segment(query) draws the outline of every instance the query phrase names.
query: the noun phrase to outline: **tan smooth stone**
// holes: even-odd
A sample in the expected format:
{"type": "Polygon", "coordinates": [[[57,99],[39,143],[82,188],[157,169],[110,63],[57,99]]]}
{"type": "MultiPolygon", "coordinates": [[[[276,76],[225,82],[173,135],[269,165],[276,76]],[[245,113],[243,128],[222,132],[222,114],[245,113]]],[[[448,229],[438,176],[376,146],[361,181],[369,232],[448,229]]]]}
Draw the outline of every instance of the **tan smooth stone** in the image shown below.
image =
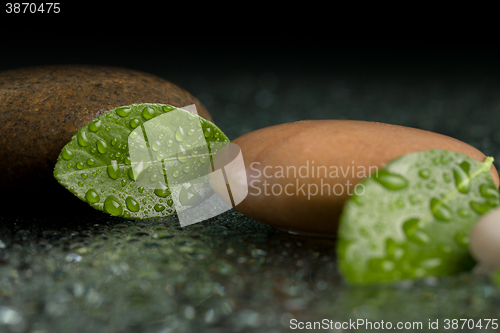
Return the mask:
{"type": "MultiPolygon", "coordinates": [[[[235,208],[251,218],[279,228],[306,233],[334,234],[338,226],[338,222],[344,203],[353,192],[355,185],[372,171],[382,168],[388,162],[407,153],[432,149],[444,149],[465,154],[481,162],[487,157],[475,148],[456,139],[436,133],[418,129],[381,123],[349,120],[308,120],[268,127],[245,134],[232,141],[240,146],[245,164],[249,192],[247,197],[235,208]],[[324,165],[327,170],[327,178],[321,168],[321,177],[312,177],[312,169],[324,165]],[[316,184],[319,193],[313,196],[314,185],[308,193],[308,184],[316,184]],[[330,173],[330,166],[336,166],[339,171],[336,177],[330,173]],[[305,177],[306,164],[309,163],[309,178],[305,177]],[[330,196],[327,189],[325,183],[330,186],[330,196]],[[344,178],[341,171],[348,171],[344,178]],[[303,179],[298,172],[301,167],[303,179]],[[297,173],[297,178],[293,174],[293,168],[297,173]],[[280,175],[279,169],[286,171],[280,175]],[[320,191],[323,183],[323,196],[320,191]],[[288,178],[286,172],[287,166],[289,171],[288,178]],[[340,185],[344,189],[342,194],[340,185]],[[282,194],[278,195],[281,188],[282,194]]],[[[498,189],[499,180],[497,170],[492,166],[491,174],[498,189]]],[[[242,178],[239,183],[245,183],[242,178]]]]}

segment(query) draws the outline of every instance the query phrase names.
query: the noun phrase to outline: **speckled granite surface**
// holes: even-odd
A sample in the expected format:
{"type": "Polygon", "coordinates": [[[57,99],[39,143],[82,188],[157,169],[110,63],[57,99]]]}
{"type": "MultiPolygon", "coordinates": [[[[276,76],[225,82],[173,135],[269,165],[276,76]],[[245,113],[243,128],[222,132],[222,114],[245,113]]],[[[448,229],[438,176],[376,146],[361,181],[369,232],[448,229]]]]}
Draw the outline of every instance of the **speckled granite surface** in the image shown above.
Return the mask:
{"type": "MultiPolygon", "coordinates": [[[[353,288],[342,281],[335,264],[334,240],[291,235],[251,220],[234,211],[183,229],[175,218],[137,222],[109,217],[98,212],[61,216],[47,207],[48,213],[35,218],[0,216],[0,332],[285,332],[290,330],[290,320],[341,322],[363,319],[373,322],[422,322],[424,332],[430,323],[439,320],[443,332],[445,319],[478,319],[499,318],[500,292],[488,279],[467,273],[457,277],[435,278],[388,287],[353,288]]],[[[452,136],[476,147],[500,162],[500,137],[496,129],[500,113],[500,79],[492,51],[483,47],[372,48],[341,45],[334,47],[288,44],[279,50],[274,44],[194,45],[195,55],[170,54],[166,48],[157,48],[159,52],[108,58],[96,53],[103,45],[87,41],[69,43],[39,46],[40,57],[27,56],[22,44],[12,44],[17,55],[0,51],[2,70],[22,65],[85,62],[123,66],[152,73],[178,84],[196,96],[210,110],[215,122],[231,139],[257,128],[302,119],[358,119],[384,122],[421,128],[452,136]]],[[[356,331],[351,327],[331,332],[356,331]]],[[[493,331],[490,327],[475,330],[482,332],[493,331]]],[[[190,45],[176,45],[184,50],[190,45]]]]}

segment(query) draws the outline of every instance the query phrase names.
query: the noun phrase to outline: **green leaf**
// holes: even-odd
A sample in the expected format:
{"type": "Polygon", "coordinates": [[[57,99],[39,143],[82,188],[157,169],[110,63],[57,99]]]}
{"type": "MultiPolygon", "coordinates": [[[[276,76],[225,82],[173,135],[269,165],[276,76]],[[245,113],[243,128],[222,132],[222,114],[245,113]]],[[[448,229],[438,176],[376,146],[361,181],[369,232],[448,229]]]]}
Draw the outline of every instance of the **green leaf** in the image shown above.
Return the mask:
{"type": "Polygon", "coordinates": [[[428,276],[452,275],[469,270],[475,265],[468,251],[469,234],[475,222],[482,214],[499,205],[499,195],[490,173],[493,158],[488,157],[483,164],[463,154],[442,150],[429,150],[409,154],[394,160],[368,178],[364,179],[357,188],[355,193],[346,203],[340,220],[337,248],[339,260],[339,267],[344,277],[353,284],[382,283],[405,279],[416,279],[428,276]]]}
{"type": "Polygon", "coordinates": [[[99,116],[78,131],[60,153],[54,172],[55,178],[80,199],[88,203],[94,208],[116,216],[121,216],[132,219],[143,219],[170,216],[176,213],[174,202],[179,202],[187,208],[198,203],[209,195],[207,175],[211,161],[211,154],[215,153],[223,143],[229,142],[227,136],[214,124],[188,111],[168,105],[160,104],[142,103],[119,107],[99,116]],[[198,178],[198,182],[176,194],[171,191],[172,184],[188,183],[198,178]]]}

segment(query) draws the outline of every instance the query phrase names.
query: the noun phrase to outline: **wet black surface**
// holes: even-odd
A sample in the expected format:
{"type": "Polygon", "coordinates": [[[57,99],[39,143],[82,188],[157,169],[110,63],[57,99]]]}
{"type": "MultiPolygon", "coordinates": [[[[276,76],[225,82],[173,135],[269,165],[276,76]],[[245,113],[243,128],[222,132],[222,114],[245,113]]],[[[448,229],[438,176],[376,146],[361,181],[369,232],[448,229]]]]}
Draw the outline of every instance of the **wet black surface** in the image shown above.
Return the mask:
{"type": "MultiPolygon", "coordinates": [[[[181,332],[203,331],[212,332],[288,332],[291,319],[320,321],[325,318],[341,322],[363,318],[378,321],[421,321],[425,332],[429,320],[440,320],[440,331],[445,331],[445,319],[472,318],[476,321],[500,317],[500,292],[488,279],[467,273],[457,277],[424,280],[390,287],[364,288],[348,287],[341,279],[335,265],[334,240],[288,235],[232,211],[182,230],[175,219],[135,222],[106,216],[98,212],[76,212],[71,216],[58,216],[55,204],[53,218],[7,217],[0,218],[0,332],[67,332],[70,326],[72,331],[181,332]]],[[[226,44],[218,43],[148,43],[146,37],[139,45],[117,38],[114,43],[97,41],[90,38],[68,41],[53,38],[42,42],[29,38],[24,41],[8,41],[0,51],[0,70],[30,65],[70,63],[89,63],[121,66],[146,71],[176,83],[198,97],[211,113],[216,124],[232,139],[249,131],[276,124],[306,119],[357,119],[383,122],[421,128],[451,136],[470,144],[496,159],[495,166],[500,167],[500,138],[496,128],[500,120],[500,77],[495,48],[487,45],[472,45],[353,43],[275,42],[226,44]]]]}

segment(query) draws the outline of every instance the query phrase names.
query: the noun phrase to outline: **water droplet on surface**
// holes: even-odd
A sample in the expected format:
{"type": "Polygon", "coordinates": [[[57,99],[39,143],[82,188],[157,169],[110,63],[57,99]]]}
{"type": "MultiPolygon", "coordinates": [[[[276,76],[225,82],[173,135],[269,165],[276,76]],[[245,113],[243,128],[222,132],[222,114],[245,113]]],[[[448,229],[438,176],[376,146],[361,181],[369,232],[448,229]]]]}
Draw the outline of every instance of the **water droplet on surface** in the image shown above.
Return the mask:
{"type": "Polygon", "coordinates": [[[180,142],[182,142],[184,140],[184,136],[185,136],[184,130],[183,128],[179,126],[177,130],[176,131],[175,135],[175,139],[180,142]]]}
{"type": "Polygon", "coordinates": [[[403,226],[403,230],[405,234],[408,239],[417,243],[421,245],[425,245],[426,244],[430,241],[430,237],[424,232],[420,230],[419,229],[419,219],[414,218],[408,220],[404,222],[403,226]]]}
{"type": "Polygon", "coordinates": [[[477,201],[471,201],[470,204],[471,208],[477,213],[481,215],[486,213],[487,212],[491,209],[491,206],[485,203],[475,202],[477,201]]]}
{"type": "Polygon", "coordinates": [[[171,207],[173,206],[173,201],[174,200],[170,199],[168,200],[167,201],[167,205],[171,207]]]}
{"type": "Polygon", "coordinates": [[[144,119],[149,120],[155,117],[155,112],[151,107],[147,106],[143,109],[142,113],[142,117],[143,115],[144,119]]]}
{"type": "Polygon", "coordinates": [[[458,211],[459,215],[463,217],[468,217],[470,216],[470,212],[469,210],[464,208],[460,208],[458,211]]]}
{"type": "Polygon", "coordinates": [[[98,139],[96,143],[97,148],[100,153],[102,154],[106,154],[108,151],[108,146],[106,142],[102,139],[98,139]]]}
{"type": "Polygon", "coordinates": [[[140,206],[138,202],[132,197],[130,196],[128,196],[125,201],[126,201],[126,205],[129,210],[133,212],[136,212],[140,210],[140,206]]]}
{"type": "Polygon", "coordinates": [[[485,184],[481,184],[480,187],[480,192],[483,197],[488,198],[495,198],[499,196],[498,192],[494,186],[493,185],[485,184]]]}
{"type": "Polygon", "coordinates": [[[85,197],[88,203],[95,203],[99,202],[100,198],[98,194],[95,190],[91,189],[89,189],[86,193],[85,197]]]}
{"type": "Polygon", "coordinates": [[[419,176],[425,179],[429,178],[431,173],[432,172],[428,169],[422,169],[421,171],[420,169],[419,176]]]}
{"type": "Polygon", "coordinates": [[[88,140],[87,135],[85,131],[82,130],[77,132],[77,141],[80,146],[85,147],[89,145],[90,143],[89,138],[88,140]]]}
{"type": "Polygon", "coordinates": [[[207,138],[211,137],[212,133],[211,134],[211,129],[209,128],[205,128],[204,131],[204,136],[207,138]]]}
{"type": "Polygon", "coordinates": [[[209,159],[208,155],[200,155],[199,160],[202,163],[206,163],[210,160],[209,159]]]}
{"type": "Polygon", "coordinates": [[[160,212],[164,210],[165,208],[165,206],[160,204],[156,204],[154,207],[154,208],[156,212],[160,212]]]}
{"type": "Polygon", "coordinates": [[[64,147],[64,149],[63,149],[61,154],[64,159],[67,160],[71,160],[74,156],[74,154],[70,151],[68,147],[64,147]]]}
{"type": "Polygon", "coordinates": [[[83,179],[87,179],[88,178],[88,174],[86,173],[82,173],[81,176],[83,179]]]}
{"type": "Polygon", "coordinates": [[[375,176],[374,179],[387,189],[394,190],[398,190],[404,188],[408,186],[408,180],[402,176],[395,174],[390,173],[383,169],[379,171],[378,170],[378,175],[375,176]]]}
{"type": "Polygon", "coordinates": [[[95,159],[91,158],[88,158],[86,162],[89,166],[93,166],[95,163],[96,162],[95,159]]]}
{"type": "Polygon", "coordinates": [[[118,216],[122,215],[123,211],[123,208],[119,201],[115,196],[111,195],[105,199],[104,206],[105,211],[114,216],[118,216]]]}
{"type": "Polygon", "coordinates": [[[158,196],[164,198],[170,195],[171,193],[170,191],[164,184],[160,183],[159,184],[155,190],[154,193],[158,196]]]}
{"type": "Polygon", "coordinates": [[[441,265],[442,261],[442,259],[440,258],[432,258],[424,260],[420,264],[421,266],[428,269],[432,269],[437,267],[441,265]]]}
{"type": "Polygon", "coordinates": [[[83,169],[84,165],[84,163],[80,161],[78,163],[77,161],[76,167],[81,170],[83,169]]]}
{"type": "Polygon", "coordinates": [[[467,162],[463,162],[460,166],[461,167],[455,167],[453,170],[454,177],[455,181],[457,187],[461,193],[468,193],[470,189],[470,179],[468,173],[469,168],[469,164],[467,162]]]}
{"type": "Polygon", "coordinates": [[[107,172],[110,178],[115,180],[118,179],[119,175],[119,168],[116,160],[112,160],[110,165],[107,166],[107,172]]]}
{"type": "Polygon", "coordinates": [[[468,248],[470,240],[469,235],[469,233],[463,231],[459,231],[455,236],[455,240],[458,245],[463,248],[468,248]]]}
{"type": "Polygon", "coordinates": [[[153,142],[152,147],[153,150],[156,151],[160,150],[161,148],[161,142],[157,140],[158,141],[153,142]]]}
{"type": "Polygon", "coordinates": [[[199,204],[202,200],[202,198],[199,193],[197,193],[193,186],[189,186],[187,189],[185,186],[182,186],[180,191],[179,198],[180,203],[185,206],[194,205],[199,204]]]}
{"type": "Polygon", "coordinates": [[[102,124],[101,120],[97,119],[93,121],[88,125],[89,130],[92,132],[96,132],[101,128],[102,124]]]}
{"type": "Polygon", "coordinates": [[[163,111],[168,112],[174,109],[172,106],[168,105],[163,105],[165,106],[162,106],[163,111]]]}
{"type": "Polygon", "coordinates": [[[430,209],[437,220],[446,222],[450,220],[452,216],[452,213],[450,209],[441,201],[435,198],[432,198],[430,202],[430,209]]]}
{"type": "Polygon", "coordinates": [[[131,113],[131,109],[132,108],[128,107],[123,106],[125,107],[120,107],[116,109],[116,113],[120,116],[122,117],[126,117],[131,113]]]}
{"type": "Polygon", "coordinates": [[[140,124],[140,120],[136,118],[135,118],[131,120],[129,124],[130,124],[130,125],[133,129],[137,128],[140,124]]]}

